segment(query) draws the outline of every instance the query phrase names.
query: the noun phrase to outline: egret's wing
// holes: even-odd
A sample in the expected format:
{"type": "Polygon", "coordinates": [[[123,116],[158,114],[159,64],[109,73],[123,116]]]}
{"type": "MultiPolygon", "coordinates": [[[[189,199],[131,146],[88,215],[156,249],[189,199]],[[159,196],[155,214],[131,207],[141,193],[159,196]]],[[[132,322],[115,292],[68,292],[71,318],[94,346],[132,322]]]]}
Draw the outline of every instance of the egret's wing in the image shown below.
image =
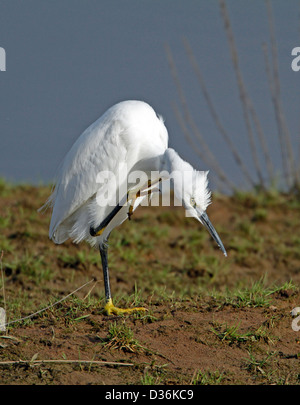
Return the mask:
{"type": "Polygon", "coordinates": [[[57,227],[99,191],[101,186],[97,181],[97,173],[104,171],[110,171],[115,174],[120,166],[127,160],[127,148],[120,136],[120,132],[117,122],[107,127],[101,122],[96,121],[93,125],[86,130],[78,139],[66,156],[58,174],[55,188],[49,199],[48,204],[53,206],[53,211],[50,226],[49,237],[52,238],[57,227]]]}
{"type": "MultiPolygon", "coordinates": [[[[163,153],[167,146],[167,131],[161,119],[157,119],[154,111],[148,104],[137,101],[125,101],[112,107],[80,136],[66,156],[59,170],[55,188],[47,203],[53,207],[49,233],[49,237],[60,243],[67,239],[67,229],[80,211],[81,219],[86,220],[84,205],[92,199],[102,186],[97,181],[98,173],[106,171],[119,175],[119,185],[125,180],[129,171],[139,162],[163,153]],[[64,230],[58,238],[54,236],[62,222],[64,230]]],[[[97,211],[98,219],[101,214],[97,211]]]]}

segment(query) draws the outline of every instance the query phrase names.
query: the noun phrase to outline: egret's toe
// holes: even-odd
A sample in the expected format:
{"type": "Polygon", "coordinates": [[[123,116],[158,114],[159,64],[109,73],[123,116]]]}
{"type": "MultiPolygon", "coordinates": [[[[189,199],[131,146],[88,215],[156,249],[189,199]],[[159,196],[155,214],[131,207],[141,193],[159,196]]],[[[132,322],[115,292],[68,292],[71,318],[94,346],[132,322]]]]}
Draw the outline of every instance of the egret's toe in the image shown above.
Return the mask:
{"type": "Polygon", "coordinates": [[[123,308],[119,308],[114,305],[111,299],[109,299],[104,308],[104,312],[108,315],[118,315],[129,314],[135,312],[143,312],[147,311],[147,309],[143,307],[123,308]]]}

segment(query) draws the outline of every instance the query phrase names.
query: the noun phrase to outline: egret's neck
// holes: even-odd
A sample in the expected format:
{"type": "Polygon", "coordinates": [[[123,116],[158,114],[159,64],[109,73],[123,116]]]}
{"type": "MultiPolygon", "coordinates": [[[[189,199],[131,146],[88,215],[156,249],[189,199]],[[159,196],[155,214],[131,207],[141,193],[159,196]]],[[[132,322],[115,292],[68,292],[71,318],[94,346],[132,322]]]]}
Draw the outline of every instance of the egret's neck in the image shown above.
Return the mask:
{"type": "Polygon", "coordinates": [[[183,199],[183,193],[184,183],[187,178],[191,179],[194,170],[192,166],[187,162],[182,159],[172,148],[168,148],[165,152],[163,157],[162,164],[162,171],[168,174],[166,178],[170,177],[170,184],[177,198],[182,201],[183,199]]]}
{"type": "Polygon", "coordinates": [[[171,173],[178,172],[184,173],[182,172],[186,171],[193,171],[193,167],[187,162],[182,159],[173,148],[167,148],[164,154],[162,166],[162,170],[164,170],[171,174],[171,173]]]}

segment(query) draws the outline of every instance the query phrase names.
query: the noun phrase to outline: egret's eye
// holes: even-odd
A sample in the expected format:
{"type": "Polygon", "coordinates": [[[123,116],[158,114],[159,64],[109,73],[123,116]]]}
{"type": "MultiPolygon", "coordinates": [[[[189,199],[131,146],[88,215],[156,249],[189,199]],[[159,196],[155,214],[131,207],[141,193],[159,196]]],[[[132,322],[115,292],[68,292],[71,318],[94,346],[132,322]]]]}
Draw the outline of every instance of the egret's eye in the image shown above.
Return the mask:
{"type": "Polygon", "coordinates": [[[191,204],[193,208],[196,208],[197,205],[195,199],[192,197],[190,201],[191,204]]]}

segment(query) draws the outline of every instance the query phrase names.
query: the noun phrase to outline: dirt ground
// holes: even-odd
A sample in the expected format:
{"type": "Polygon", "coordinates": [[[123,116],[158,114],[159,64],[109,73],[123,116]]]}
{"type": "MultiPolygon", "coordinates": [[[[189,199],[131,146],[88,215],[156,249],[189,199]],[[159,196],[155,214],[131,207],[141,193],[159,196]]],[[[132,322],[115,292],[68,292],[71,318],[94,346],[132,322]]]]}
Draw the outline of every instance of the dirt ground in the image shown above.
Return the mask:
{"type": "Polygon", "coordinates": [[[190,218],[185,218],[181,207],[142,207],[112,235],[109,258],[112,292],[118,305],[144,305],[148,312],[119,317],[103,315],[104,295],[99,253],[85,244],[75,245],[70,242],[56,246],[47,237],[50,213],[37,213],[49,192],[49,187],[11,186],[3,182],[0,187],[1,236],[0,241],[2,276],[0,295],[0,306],[6,309],[8,325],[6,332],[0,332],[0,384],[9,385],[55,384],[80,385],[96,384],[167,385],[189,384],[193,385],[282,384],[295,385],[300,383],[300,331],[294,330],[298,320],[290,315],[293,308],[300,306],[300,235],[299,230],[300,204],[298,196],[239,194],[233,197],[214,196],[208,214],[219,233],[228,252],[228,258],[223,257],[220,251],[200,224],[190,218]],[[13,322],[39,310],[43,311],[21,322],[13,322]],[[70,296],[65,297],[86,283],[88,284],[70,296]]]}

